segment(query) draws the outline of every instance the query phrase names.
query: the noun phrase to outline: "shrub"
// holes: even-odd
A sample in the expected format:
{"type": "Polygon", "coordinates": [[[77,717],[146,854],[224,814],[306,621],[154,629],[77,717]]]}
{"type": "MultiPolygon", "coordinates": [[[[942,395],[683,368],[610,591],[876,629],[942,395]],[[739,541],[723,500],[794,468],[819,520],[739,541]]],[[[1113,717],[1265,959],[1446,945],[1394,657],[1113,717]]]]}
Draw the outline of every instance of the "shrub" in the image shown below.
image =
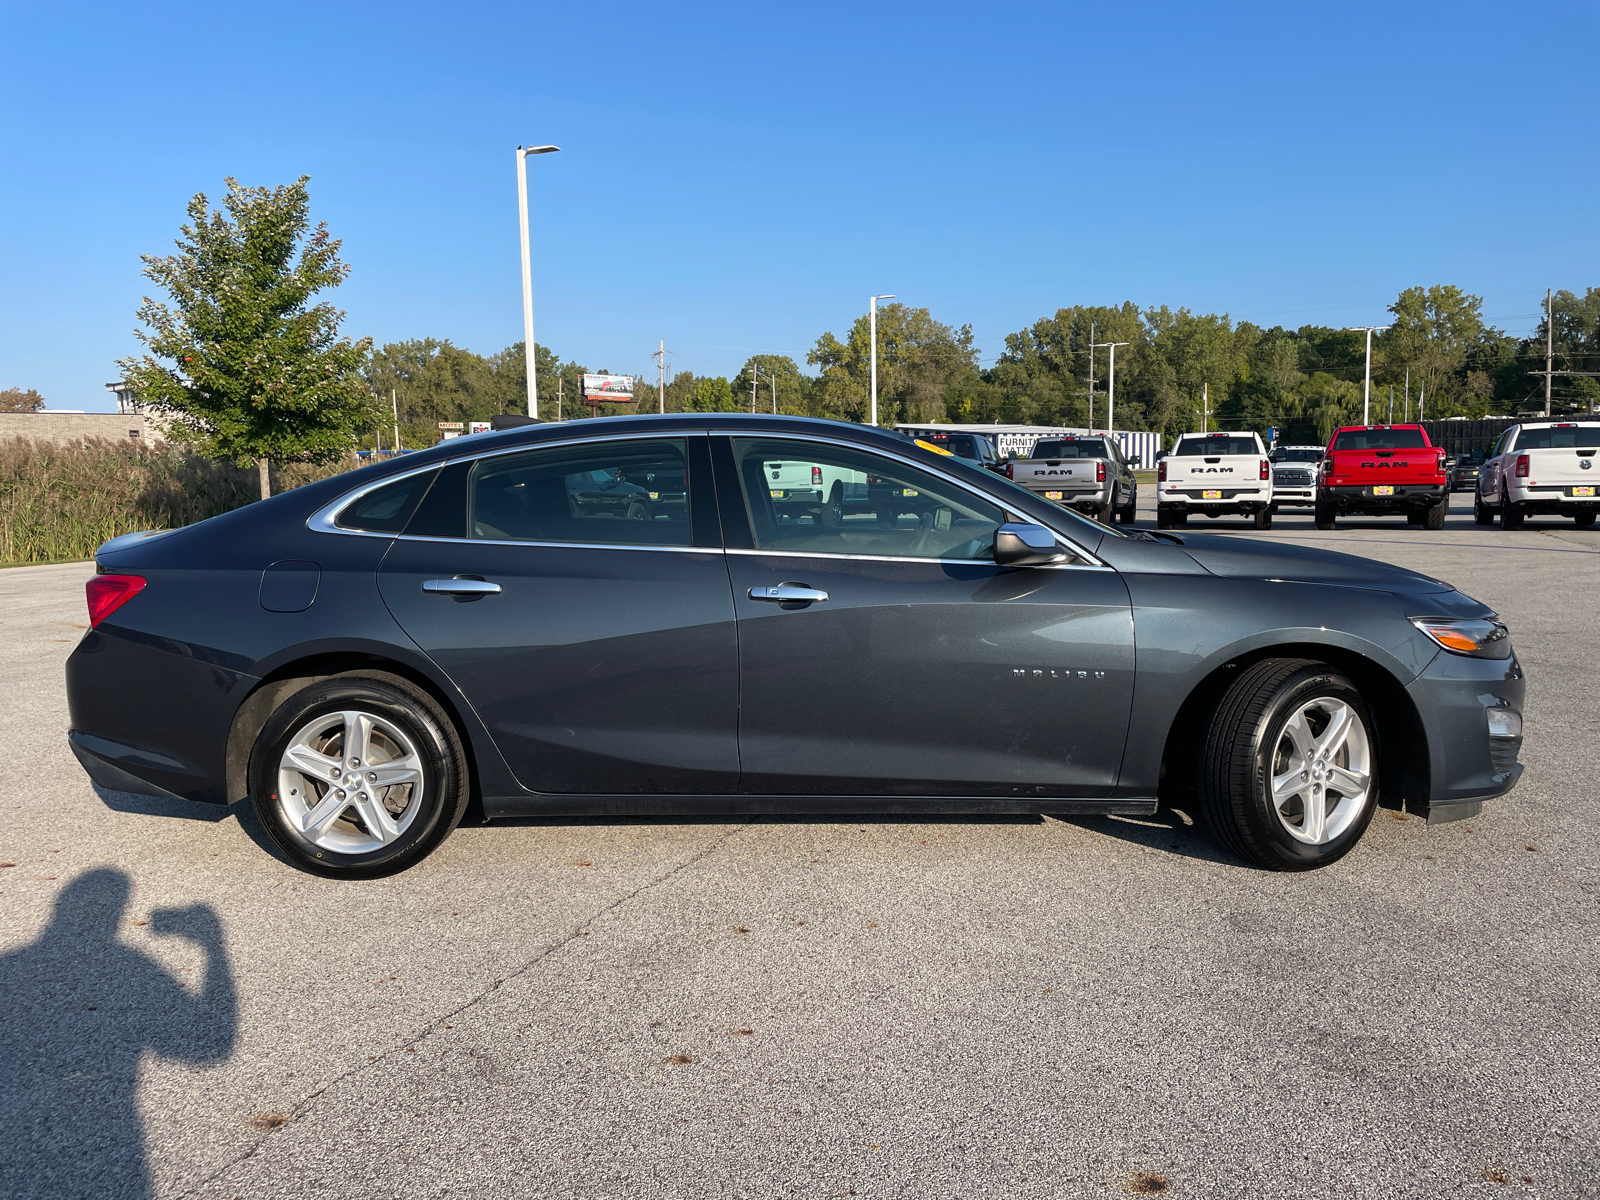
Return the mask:
{"type": "MultiPolygon", "coordinates": [[[[102,542],[126,532],[183,526],[250,503],[259,496],[257,471],[210,460],[163,443],[145,445],[95,440],[67,448],[33,440],[0,442],[0,564],[89,559],[102,542]]],[[[290,488],[352,468],[348,459],[330,467],[293,465],[273,469],[274,490],[290,488]]]]}

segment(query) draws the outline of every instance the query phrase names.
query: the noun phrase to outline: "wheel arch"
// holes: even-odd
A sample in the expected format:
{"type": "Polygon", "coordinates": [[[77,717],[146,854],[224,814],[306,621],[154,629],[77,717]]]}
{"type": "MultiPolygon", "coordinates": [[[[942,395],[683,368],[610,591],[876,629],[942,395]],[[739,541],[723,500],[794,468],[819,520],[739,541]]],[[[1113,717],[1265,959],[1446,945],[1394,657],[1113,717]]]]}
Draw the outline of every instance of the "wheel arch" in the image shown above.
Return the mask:
{"type": "Polygon", "coordinates": [[[485,746],[492,746],[480,721],[460,693],[453,687],[400,656],[373,649],[320,649],[284,660],[262,675],[236,710],[230,727],[225,757],[225,775],[228,803],[248,796],[252,755],[257,739],[273,713],[293,694],[332,676],[362,670],[383,672],[401,678],[427,693],[443,710],[462,742],[466,754],[473,806],[480,807],[483,793],[482,767],[498,763],[483,764],[485,746]]]}
{"type": "Polygon", "coordinates": [[[1257,647],[1230,657],[1199,680],[1181,703],[1168,730],[1160,764],[1158,793],[1164,803],[1174,803],[1189,812],[1197,797],[1197,760],[1204,731],[1220,697],[1245,668],[1268,658],[1296,658],[1323,662],[1349,677],[1368,703],[1378,742],[1380,807],[1427,815],[1430,790],[1430,758],[1426,729],[1406,687],[1389,668],[1359,651],[1326,643],[1291,642],[1257,647]]]}

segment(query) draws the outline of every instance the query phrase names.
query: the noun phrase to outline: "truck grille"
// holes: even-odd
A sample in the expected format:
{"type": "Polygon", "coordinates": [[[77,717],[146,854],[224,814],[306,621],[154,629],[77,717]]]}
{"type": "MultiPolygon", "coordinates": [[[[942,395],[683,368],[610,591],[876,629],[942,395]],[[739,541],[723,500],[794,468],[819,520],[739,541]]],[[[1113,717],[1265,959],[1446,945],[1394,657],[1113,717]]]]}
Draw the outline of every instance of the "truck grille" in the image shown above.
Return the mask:
{"type": "Polygon", "coordinates": [[[1312,473],[1308,470],[1300,469],[1282,469],[1274,471],[1273,478],[1276,486],[1309,486],[1313,481],[1312,473]]]}

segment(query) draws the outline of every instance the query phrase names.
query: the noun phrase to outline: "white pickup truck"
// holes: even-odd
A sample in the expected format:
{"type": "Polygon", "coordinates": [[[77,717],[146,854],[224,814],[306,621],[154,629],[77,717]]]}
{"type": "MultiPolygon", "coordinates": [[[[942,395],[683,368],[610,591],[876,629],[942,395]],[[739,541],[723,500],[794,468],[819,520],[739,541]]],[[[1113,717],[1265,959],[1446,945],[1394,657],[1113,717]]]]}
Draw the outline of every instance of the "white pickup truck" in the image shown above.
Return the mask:
{"type": "Polygon", "coordinates": [[[1114,518],[1125,525],[1135,522],[1137,509],[1137,484],[1132,471],[1139,459],[1126,459],[1119,444],[1114,438],[1089,434],[1042,438],[1035,443],[1028,458],[1008,460],[1004,474],[1017,484],[1050,501],[1084,513],[1108,525],[1114,518]]]}
{"type": "Polygon", "coordinates": [[[1157,502],[1157,527],[1163,529],[1185,526],[1190,515],[1203,514],[1213,518],[1228,514],[1250,516],[1256,529],[1271,528],[1274,488],[1271,467],[1265,447],[1255,432],[1185,433],[1158,463],[1157,502]]]}
{"type": "Polygon", "coordinates": [[[1503,529],[1521,528],[1526,516],[1546,514],[1572,518],[1578,527],[1593,527],[1600,507],[1600,421],[1550,421],[1510,426],[1490,450],[1479,472],[1474,508],[1477,525],[1492,525],[1497,512],[1503,529]]]}

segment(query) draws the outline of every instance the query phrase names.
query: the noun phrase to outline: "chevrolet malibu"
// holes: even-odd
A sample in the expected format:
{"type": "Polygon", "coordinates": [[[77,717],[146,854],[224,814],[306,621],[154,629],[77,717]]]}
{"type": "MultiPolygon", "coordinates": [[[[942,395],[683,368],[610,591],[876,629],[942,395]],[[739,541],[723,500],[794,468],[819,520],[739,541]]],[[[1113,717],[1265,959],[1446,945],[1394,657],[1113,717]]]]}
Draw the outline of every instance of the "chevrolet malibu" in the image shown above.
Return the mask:
{"type": "Polygon", "coordinates": [[[119,537],[101,547],[87,592],[91,626],[67,662],[71,749],[99,786],[219,805],[248,799],[273,842],[302,869],[345,879],[391,874],[428,856],[464,818],[682,813],[1153,814],[1163,800],[1199,810],[1226,849],[1266,869],[1306,870],[1349,852],[1380,805],[1420,813],[1430,824],[1471,816],[1518,781],[1524,680],[1506,628],[1491,610],[1437,579],[1350,556],[1216,535],[1120,530],[1087,521],[988,472],[871,428],[797,418],[686,414],[537,425],[466,439],[309,485],[183,529],[119,537]],[[914,497],[893,519],[828,503],[773,502],[772,469],[798,462],[914,497]],[[597,479],[627,504],[584,502],[597,479]]]}

